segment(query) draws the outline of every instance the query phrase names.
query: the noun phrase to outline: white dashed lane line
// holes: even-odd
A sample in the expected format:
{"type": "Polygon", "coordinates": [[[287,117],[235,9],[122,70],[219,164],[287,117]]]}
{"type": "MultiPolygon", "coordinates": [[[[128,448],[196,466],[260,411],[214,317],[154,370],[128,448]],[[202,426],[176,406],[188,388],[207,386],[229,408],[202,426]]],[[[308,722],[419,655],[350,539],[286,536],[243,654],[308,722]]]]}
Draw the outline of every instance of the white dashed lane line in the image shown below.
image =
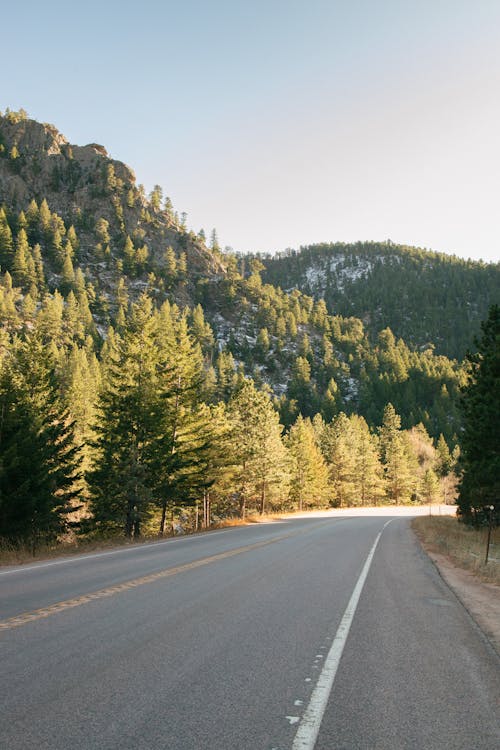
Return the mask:
{"type": "MultiPolygon", "coordinates": [[[[326,658],[308,704],[304,712],[292,745],[292,750],[310,750],[314,748],[342,654],[364,585],[378,544],[383,531],[391,521],[387,521],[384,525],[374,542],[365,562],[326,658]]],[[[286,716],[290,724],[295,724],[298,717],[286,716]]],[[[321,654],[317,654],[316,660],[323,658],[321,654]]],[[[308,677],[304,680],[309,683],[312,679],[308,677]]]]}

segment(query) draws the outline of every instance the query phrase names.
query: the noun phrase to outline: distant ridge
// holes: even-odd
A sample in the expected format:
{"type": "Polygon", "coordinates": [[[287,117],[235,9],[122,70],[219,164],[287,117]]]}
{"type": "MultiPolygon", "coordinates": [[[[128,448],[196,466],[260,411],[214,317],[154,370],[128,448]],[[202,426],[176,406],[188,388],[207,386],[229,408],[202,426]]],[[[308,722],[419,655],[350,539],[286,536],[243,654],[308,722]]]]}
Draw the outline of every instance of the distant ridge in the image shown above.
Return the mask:
{"type": "Polygon", "coordinates": [[[389,242],[325,243],[302,247],[298,250],[261,257],[266,269],[263,275],[264,280],[287,289],[297,288],[317,299],[324,298],[331,314],[349,315],[361,318],[372,337],[384,327],[390,327],[394,334],[418,348],[433,344],[437,352],[461,359],[473,344],[473,338],[479,331],[480,321],[486,318],[489,307],[500,299],[500,264],[484,263],[389,242]]]}

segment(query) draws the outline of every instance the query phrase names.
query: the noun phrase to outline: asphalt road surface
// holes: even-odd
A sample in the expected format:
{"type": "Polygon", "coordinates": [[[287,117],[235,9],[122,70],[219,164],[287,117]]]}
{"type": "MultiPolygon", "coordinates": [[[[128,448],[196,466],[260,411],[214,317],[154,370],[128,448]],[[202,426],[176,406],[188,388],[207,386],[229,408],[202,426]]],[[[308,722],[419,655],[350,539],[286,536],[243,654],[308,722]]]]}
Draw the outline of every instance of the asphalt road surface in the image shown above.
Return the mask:
{"type": "Polygon", "coordinates": [[[0,570],[0,749],[9,750],[405,750],[492,750],[500,747],[500,673],[498,657],[415,541],[407,518],[385,516],[315,517],[226,530],[116,551],[0,570]]]}

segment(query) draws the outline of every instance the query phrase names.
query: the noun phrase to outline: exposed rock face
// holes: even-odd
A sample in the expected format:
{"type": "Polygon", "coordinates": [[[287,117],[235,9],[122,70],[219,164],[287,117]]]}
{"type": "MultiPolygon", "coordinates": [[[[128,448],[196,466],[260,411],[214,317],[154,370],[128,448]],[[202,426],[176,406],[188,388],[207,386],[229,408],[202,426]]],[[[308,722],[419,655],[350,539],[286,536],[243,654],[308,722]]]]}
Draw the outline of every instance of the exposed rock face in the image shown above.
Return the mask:
{"type": "Polygon", "coordinates": [[[102,219],[108,222],[109,246],[112,257],[118,258],[128,235],[136,245],[147,246],[149,257],[157,263],[161,263],[166,247],[171,246],[178,256],[183,251],[186,255],[190,281],[201,275],[208,277],[219,276],[225,272],[223,261],[218,255],[211,252],[199,238],[183,229],[175,215],[149,199],[137,184],[134,172],[122,162],[111,159],[103,146],[94,143],[84,146],[72,145],[53,125],[37,123],[21,112],[0,115],[0,205],[5,204],[11,212],[25,211],[31,200],[47,200],[50,210],[60,215],[68,227],[72,224],[76,227],[82,250],[82,261],[93,262],[95,250],[97,222],[102,219]]]}

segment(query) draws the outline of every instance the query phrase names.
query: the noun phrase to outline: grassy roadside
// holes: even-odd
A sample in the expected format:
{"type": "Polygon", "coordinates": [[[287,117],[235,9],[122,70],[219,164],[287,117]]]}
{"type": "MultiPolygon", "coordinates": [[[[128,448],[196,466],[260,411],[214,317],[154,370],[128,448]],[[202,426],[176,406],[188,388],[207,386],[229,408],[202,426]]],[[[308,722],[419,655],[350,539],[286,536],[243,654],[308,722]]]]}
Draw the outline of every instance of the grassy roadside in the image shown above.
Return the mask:
{"type": "MultiPolygon", "coordinates": [[[[114,536],[107,539],[103,538],[86,539],[82,537],[66,542],[58,542],[48,545],[39,545],[34,552],[28,545],[22,546],[16,546],[0,541],[0,566],[9,565],[19,565],[94,552],[105,551],[138,545],[153,543],[170,538],[178,538],[179,535],[168,532],[161,538],[156,534],[144,535],[138,540],[127,539],[122,536],[114,536]]],[[[199,528],[197,531],[185,529],[181,535],[185,536],[204,533],[223,528],[246,525],[277,520],[278,515],[249,515],[244,520],[236,518],[224,520],[214,524],[208,529],[199,528]]]]}
{"type": "Polygon", "coordinates": [[[449,558],[453,564],[471,572],[481,580],[500,585],[500,527],[492,530],[488,564],[485,566],[485,560],[487,529],[476,529],[470,528],[459,522],[456,518],[448,516],[420,516],[412,520],[412,527],[423,545],[430,550],[443,554],[449,558]]]}

